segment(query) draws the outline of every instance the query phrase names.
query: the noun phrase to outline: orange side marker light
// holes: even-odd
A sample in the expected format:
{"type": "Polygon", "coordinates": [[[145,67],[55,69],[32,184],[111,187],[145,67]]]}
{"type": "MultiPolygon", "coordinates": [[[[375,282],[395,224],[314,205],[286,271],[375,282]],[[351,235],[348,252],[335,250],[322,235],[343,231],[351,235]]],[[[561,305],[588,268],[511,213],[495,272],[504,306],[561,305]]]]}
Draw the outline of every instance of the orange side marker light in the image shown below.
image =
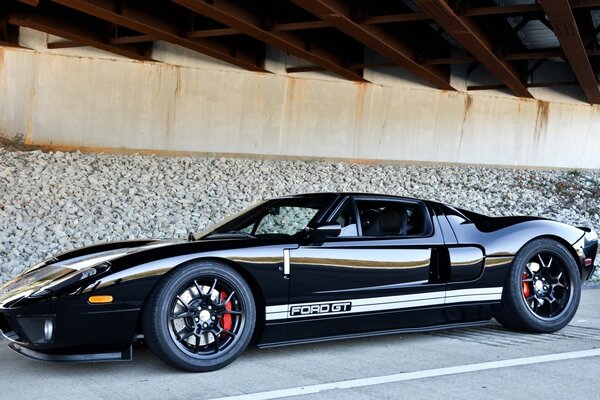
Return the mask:
{"type": "Polygon", "coordinates": [[[95,296],[90,296],[88,300],[90,304],[102,304],[111,303],[113,300],[113,296],[107,295],[93,295],[95,296]]]}

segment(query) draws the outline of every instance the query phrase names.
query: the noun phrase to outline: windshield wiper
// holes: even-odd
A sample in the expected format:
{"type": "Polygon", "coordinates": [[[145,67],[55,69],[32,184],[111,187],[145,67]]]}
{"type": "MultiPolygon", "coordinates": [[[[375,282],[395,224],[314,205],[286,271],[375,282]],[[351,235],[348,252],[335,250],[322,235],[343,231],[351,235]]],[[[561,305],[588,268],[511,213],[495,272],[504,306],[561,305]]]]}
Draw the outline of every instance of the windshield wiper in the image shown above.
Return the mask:
{"type": "Polygon", "coordinates": [[[233,230],[229,231],[223,232],[215,232],[211,233],[206,237],[219,236],[243,236],[249,238],[256,239],[256,236],[255,236],[243,231],[233,230]]]}

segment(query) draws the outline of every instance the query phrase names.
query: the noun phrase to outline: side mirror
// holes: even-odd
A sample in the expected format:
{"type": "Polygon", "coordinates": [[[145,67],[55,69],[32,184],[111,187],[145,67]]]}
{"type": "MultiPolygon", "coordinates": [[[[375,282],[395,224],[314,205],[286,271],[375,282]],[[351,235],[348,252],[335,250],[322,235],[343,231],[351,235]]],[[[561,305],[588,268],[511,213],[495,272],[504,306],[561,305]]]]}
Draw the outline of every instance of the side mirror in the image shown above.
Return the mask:
{"type": "Polygon", "coordinates": [[[342,228],[339,223],[330,222],[328,223],[319,223],[312,227],[308,230],[307,239],[310,242],[316,244],[321,244],[328,237],[336,237],[340,235],[342,228]]]}

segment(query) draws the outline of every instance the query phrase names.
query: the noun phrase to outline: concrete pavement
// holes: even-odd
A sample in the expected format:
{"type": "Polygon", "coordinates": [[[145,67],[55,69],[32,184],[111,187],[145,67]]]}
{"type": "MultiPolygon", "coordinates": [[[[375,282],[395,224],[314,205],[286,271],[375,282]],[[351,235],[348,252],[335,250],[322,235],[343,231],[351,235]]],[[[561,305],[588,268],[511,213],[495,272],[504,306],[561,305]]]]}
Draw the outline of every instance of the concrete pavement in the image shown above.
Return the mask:
{"type": "Polygon", "coordinates": [[[193,374],[177,371],[165,365],[144,348],[134,350],[134,361],[126,363],[58,364],[37,362],[22,357],[8,349],[5,342],[0,342],[0,399],[60,399],[73,398],[90,400],[101,399],[205,399],[254,393],[254,398],[266,398],[265,392],[283,389],[287,395],[303,392],[299,388],[335,382],[351,382],[352,388],[327,390],[293,397],[304,399],[396,399],[401,398],[496,399],[500,398],[525,399],[551,397],[556,398],[597,399],[600,392],[600,357],[596,355],[579,358],[498,368],[492,362],[503,360],[538,360],[531,357],[600,349],[600,289],[584,289],[580,309],[570,325],[558,333],[536,335],[511,332],[494,325],[417,334],[404,334],[264,350],[249,349],[235,362],[224,370],[203,374],[193,374]],[[412,372],[427,376],[441,368],[458,366],[471,372],[435,375],[423,378],[402,375],[402,381],[364,386],[355,379],[372,378],[412,372]],[[478,370],[477,363],[485,363],[492,369],[478,370]]]}

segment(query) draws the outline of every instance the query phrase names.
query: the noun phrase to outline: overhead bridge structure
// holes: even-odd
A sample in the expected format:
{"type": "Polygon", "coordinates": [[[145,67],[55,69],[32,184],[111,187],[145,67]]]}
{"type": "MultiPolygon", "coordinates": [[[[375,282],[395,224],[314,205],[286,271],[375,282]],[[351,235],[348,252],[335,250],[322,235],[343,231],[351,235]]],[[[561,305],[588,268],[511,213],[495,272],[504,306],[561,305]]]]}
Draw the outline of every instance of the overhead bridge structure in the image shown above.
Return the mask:
{"type": "MultiPolygon", "coordinates": [[[[52,56],[79,56],[93,60],[97,54],[83,48],[97,49],[98,60],[105,60],[108,53],[117,57],[118,66],[99,61],[89,71],[93,74],[114,74],[116,86],[125,83],[126,59],[136,60],[136,73],[145,68],[167,71],[168,66],[203,69],[195,75],[188,71],[183,74],[190,80],[207,79],[223,79],[220,98],[231,96],[248,102],[255,97],[270,121],[258,121],[252,116],[253,129],[267,131],[240,147],[208,140],[208,147],[192,146],[194,151],[337,157],[357,159],[404,159],[422,161],[467,162],[531,165],[596,166],[593,162],[574,161],[592,157],[572,151],[571,161],[555,161],[563,142],[550,141],[552,134],[584,129],[571,143],[596,143],[600,134],[594,127],[598,120],[600,57],[600,1],[596,0],[153,0],[3,0],[0,4],[0,46],[21,59],[32,49],[37,53],[24,62],[37,75],[52,56]],[[437,141],[451,141],[451,158],[423,151],[415,138],[408,138],[409,152],[396,155],[384,149],[371,149],[360,141],[371,142],[370,134],[388,140],[389,124],[419,132],[428,132],[437,141]],[[494,137],[478,144],[495,148],[507,130],[514,131],[520,130],[505,148],[506,157],[474,157],[467,142],[472,129],[494,137]],[[342,151],[327,150],[320,155],[308,144],[323,126],[336,132],[352,143],[342,151]],[[296,131],[302,144],[298,154],[283,149],[281,131],[296,131]],[[493,123],[500,131],[488,134],[485,122],[493,115],[518,121],[518,125],[493,123]],[[227,76],[206,76],[224,72],[232,74],[248,71],[235,87],[227,76]],[[333,128],[340,114],[354,122],[333,128]],[[297,121],[311,111],[318,122],[297,121]],[[417,110],[394,110],[412,101],[417,110]],[[411,117],[427,119],[427,103],[431,121],[406,121],[411,117]],[[344,97],[333,99],[333,84],[344,97]],[[534,147],[544,160],[532,160],[534,147]],[[272,105],[260,96],[278,98],[272,105]],[[294,92],[299,80],[307,87],[294,92]],[[448,126],[447,132],[439,133],[440,124],[448,126]],[[336,103],[328,115],[328,102],[336,103]],[[406,90],[418,90],[419,94],[407,94],[406,90]]],[[[40,109],[28,112],[23,134],[34,141],[81,145],[173,150],[182,150],[176,135],[188,135],[189,127],[179,121],[200,93],[184,87],[180,70],[176,97],[161,106],[171,110],[163,132],[151,132],[152,139],[132,139],[128,141],[66,140],[56,129],[50,134],[38,124],[40,109]]],[[[110,128],[140,130],[132,120],[110,128]]],[[[36,82],[23,85],[25,93],[37,92],[36,82]]],[[[239,103],[240,114],[255,106],[239,103]]],[[[16,127],[4,125],[4,133],[14,134],[16,127]]],[[[249,129],[247,120],[242,117],[241,129],[249,129]]],[[[68,69],[72,61],[64,60],[63,72],[68,69]]],[[[220,128],[230,137],[232,127],[220,128]]],[[[166,90],[163,82],[153,90],[166,90]]]]}

